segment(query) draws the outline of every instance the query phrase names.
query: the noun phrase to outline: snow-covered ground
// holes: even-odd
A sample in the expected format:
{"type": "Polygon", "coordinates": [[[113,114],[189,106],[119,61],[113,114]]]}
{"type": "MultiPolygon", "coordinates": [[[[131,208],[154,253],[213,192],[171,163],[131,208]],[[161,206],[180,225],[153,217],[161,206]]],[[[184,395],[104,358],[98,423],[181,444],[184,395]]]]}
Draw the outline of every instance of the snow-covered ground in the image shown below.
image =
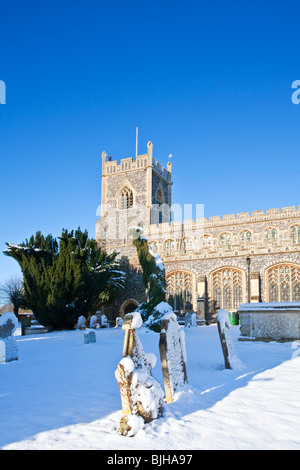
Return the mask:
{"type": "MultiPolygon", "coordinates": [[[[74,449],[151,450],[242,449],[300,449],[300,343],[258,343],[237,341],[240,327],[231,327],[235,350],[243,365],[243,369],[231,370],[224,369],[224,362],[216,325],[185,328],[187,355],[187,371],[189,384],[176,393],[176,402],[164,406],[162,417],[147,425],[133,437],[124,437],[115,432],[121,415],[120,393],[115,376],[116,366],[122,355],[124,333],[122,329],[96,329],[97,342],[93,344],[84,344],[83,331],[58,332],[22,337],[18,328],[15,334],[19,351],[19,360],[0,365],[0,449],[74,449]]],[[[158,347],[159,335],[141,328],[138,333],[146,352],[154,352],[158,359],[153,374],[163,386],[158,347]]]]}

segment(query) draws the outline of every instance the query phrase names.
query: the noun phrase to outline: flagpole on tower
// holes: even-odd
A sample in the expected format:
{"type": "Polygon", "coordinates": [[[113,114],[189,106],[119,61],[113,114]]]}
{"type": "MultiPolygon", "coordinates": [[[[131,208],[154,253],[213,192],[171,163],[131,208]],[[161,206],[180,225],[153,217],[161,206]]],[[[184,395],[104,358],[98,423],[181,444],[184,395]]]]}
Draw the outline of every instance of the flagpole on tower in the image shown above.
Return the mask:
{"type": "Polygon", "coordinates": [[[138,127],[136,127],[136,158],[138,154],[138,127]]]}

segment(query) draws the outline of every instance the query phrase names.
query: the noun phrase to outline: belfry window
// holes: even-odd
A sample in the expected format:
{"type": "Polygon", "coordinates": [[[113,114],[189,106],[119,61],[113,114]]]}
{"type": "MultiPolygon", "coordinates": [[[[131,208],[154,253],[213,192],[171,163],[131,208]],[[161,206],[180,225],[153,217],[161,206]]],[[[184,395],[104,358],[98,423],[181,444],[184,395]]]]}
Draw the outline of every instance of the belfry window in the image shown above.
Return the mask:
{"type": "Polygon", "coordinates": [[[123,209],[127,209],[133,206],[133,195],[132,191],[128,188],[126,187],[121,191],[120,204],[120,208],[123,209]]]}

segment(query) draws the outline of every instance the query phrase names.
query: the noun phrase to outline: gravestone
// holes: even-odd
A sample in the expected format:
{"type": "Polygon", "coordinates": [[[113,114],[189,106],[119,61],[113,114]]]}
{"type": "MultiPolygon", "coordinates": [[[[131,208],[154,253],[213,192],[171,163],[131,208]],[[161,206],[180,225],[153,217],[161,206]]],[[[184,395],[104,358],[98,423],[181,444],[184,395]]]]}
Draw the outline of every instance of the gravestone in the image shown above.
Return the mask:
{"type": "Polygon", "coordinates": [[[185,327],[191,327],[192,323],[191,313],[186,313],[184,319],[185,323],[185,327]]]}
{"type": "Polygon", "coordinates": [[[101,328],[108,328],[109,326],[108,320],[106,315],[104,314],[103,313],[100,317],[100,324],[101,328]]]}
{"type": "Polygon", "coordinates": [[[18,359],[18,349],[16,341],[14,335],[14,333],[18,325],[18,321],[15,315],[10,312],[6,312],[0,316],[0,363],[10,362],[18,359]]]}
{"type": "Polygon", "coordinates": [[[152,375],[152,369],[155,365],[156,361],[155,355],[151,353],[145,353],[141,342],[137,334],[136,330],[142,326],[142,320],[138,311],[131,314],[125,315],[122,328],[125,332],[123,348],[123,356],[117,367],[115,374],[120,390],[122,407],[122,415],[118,429],[122,435],[132,436],[147,423],[150,422],[160,416],[163,402],[164,393],[159,383],[152,375]]]}
{"type": "Polygon", "coordinates": [[[238,358],[235,352],[234,346],[231,334],[230,327],[230,322],[228,313],[226,310],[220,309],[217,315],[217,322],[219,335],[223,354],[225,363],[225,369],[237,369],[242,367],[242,362],[238,358]]]}
{"type": "Polygon", "coordinates": [[[173,402],[173,397],[177,388],[187,383],[186,360],[185,338],[184,331],[178,324],[176,315],[171,311],[165,314],[162,320],[159,346],[164,384],[167,404],[173,402]]]}
{"type": "Polygon", "coordinates": [[[90,328],[92,329],[96,329],[97,325],[97,322],[98,320],[96,315],[92,315],[90,318],[90,328]]]}
{"type": "Polygon", "coordinates": [[[84,333],[84,344],[96,343],[96,336],[95,331],[91,330],[86,330],[84,333]]]}
{"type": "Polygon", "coordinates": [[[85,329],[86,327],[86,319],[83,315],[79,317],[77,323],[77,329],[85,329]]]}
{"type": "Polygon", "coordinates": [[[31,318],[29,317],[23,317],[21,321],[21,335],[24,336],[25,334],[25,328],[30,327],[31,325],[31,318]]]}

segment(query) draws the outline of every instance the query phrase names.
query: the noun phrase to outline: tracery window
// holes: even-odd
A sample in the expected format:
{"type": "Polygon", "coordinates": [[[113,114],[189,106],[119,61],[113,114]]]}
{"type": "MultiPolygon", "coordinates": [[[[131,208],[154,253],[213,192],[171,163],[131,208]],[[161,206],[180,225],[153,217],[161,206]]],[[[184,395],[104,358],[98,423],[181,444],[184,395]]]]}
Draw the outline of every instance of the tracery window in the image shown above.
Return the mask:
{"type": "Polygon", "coordinates": [[[252,233],[253,232],[245,230],[247,231],[243,231],[240,235],[241,248],[246,248],[248,243],[250,243],[252,240],[252,233]]]}
{"type": "Polygon", "coordinates": [[[274,229],[266,229],[264,233],[265,239],[266,240],[273,240],[271,241],[277,240],[278,236],[278,232],[277,229],[273,228],[274,229]]]}
{"type": "Polygon", "coordinates": [[[121,192],[120,201],[120,208],[123,209],[127,209],[133,206],[133,193],[129,188],[125,187],[121,192]]]}
{"type": "Polygon", "coordinates": [[[293,226],[290,231],[290,235],[293,244],[300,244],[300,226],[293,226]]]}
{"type": "Polygon", "coordinates": [[[225,234],[221,234],[220,239],[220,244],[222,245],[226,245],[229,250],[231,247],[232,242],[232,238],[230,233],[223,233],[225,234]]]}
{"type": "Polygon", "coordinates": [[[191,239],[184,239],[182,245],[182,247],[183,253],[187,253],[187,250],[192,250],[193,248],[193,240],[191,239]]]}
{"type": "Polygon", "coordinates": [[[269,269],[266,276],[268,297],[270,302],[281,302],[300,301],[300,265],[281,264],[269,269]]]}
{"type": "Polygon", "coordinates": [[[237,309],[242,302],[243,304],[243,273],[235,268],[222,268],[212,274],[212,298],[215,302],[216,309],[223,308],[227,310],[237,309]]]}
{"type": "Polygon", "coordinates": [[[251,242],[252,240],[252,233],[249,231],[245,231],[240,234],[240,241],[243,243],[247,242],[251,242]]]}
{"type": "Polygon", "coordinates": [[[153,241],[149,242],[149,248],[155,253],[159,252],[158,251],[158,243],[156,241],[152,242],[153,241]]]}
{"type": "Polygon", "coordinates": [[[201,239],[201,246],[204,247],[211,247],[212,245],[212,236],[208,235],[204,235],[201,239]]]}
{"type": "Polygon", "coordinates": [[[175,249],[175,241],[173,240],[167,240],[165,243],[164,248],[165,246],[165,254],[168,255],[172,255],[174,253],[175,249]]]}
{"type": "Polygon", "coordinates": [[[178,311],[182,310],[185,311],[192,310],[193,306],[193,293],[192,276],[190,273],[177,271],[178,272],[167,275],[167,295],[168,303],[172,306],[174,310],[178,311]]]}

